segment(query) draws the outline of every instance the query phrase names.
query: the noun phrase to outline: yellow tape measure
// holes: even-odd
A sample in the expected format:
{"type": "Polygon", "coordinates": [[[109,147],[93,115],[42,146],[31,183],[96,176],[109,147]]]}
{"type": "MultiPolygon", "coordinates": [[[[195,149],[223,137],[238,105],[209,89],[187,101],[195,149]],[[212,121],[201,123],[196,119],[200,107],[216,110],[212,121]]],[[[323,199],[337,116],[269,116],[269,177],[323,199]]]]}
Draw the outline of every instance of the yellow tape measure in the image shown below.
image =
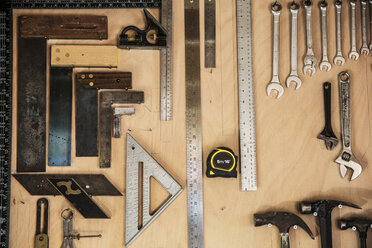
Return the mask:
{"type": "Polygon", "coordinates": [[[237,176],[237,171],[236,167],[237,167],[238,158],[231,149],[224,147],[219,147],[215,149],[209,154],[209,155],[207,159],[207,167],[206,176],[209,177],[224,177],[228,178],[232,177],[236,178],[237,176]]]}

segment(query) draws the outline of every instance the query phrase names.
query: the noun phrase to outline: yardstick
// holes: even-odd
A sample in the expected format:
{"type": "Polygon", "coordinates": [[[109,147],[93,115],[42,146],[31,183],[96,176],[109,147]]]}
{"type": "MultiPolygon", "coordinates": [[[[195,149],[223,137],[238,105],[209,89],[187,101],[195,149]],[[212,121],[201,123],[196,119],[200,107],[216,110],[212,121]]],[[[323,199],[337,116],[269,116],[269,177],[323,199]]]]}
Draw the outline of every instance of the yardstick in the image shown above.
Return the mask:
{"type": "Polygon", "coordinates": [[[241,176],[241,191],[252,191],[257,190],[256,167],[256,152],[255,129],[254,91],[253,74],[252,41],[252,21],[251,0],[237,0],[236,8],[237,12],[236,16],[237,20],[237,43],[238,75],[239,99],[239,111],[240,143],[240,154],[241,176]]]}
{"type": "Polygon", "coordinates": [[[186,123],[187,169],[187,185],[188,225],[188,247],[193,248],[204,248],[203,218],[203,185],[202,180],[203,176],[202,167],[202,146],[201,123],[201,101],[200,78],[200,45],[199,0],[184,0],[185,22],[185,55],[186,110],[186,123]]]}

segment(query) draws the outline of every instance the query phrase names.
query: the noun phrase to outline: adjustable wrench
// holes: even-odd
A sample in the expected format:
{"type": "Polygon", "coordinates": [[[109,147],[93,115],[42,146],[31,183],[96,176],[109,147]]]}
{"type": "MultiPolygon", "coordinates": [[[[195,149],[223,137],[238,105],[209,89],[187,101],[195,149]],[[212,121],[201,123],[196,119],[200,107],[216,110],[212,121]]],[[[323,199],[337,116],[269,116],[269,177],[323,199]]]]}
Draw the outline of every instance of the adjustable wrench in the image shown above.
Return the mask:
{"type": "Polygon", "coordinates": [[[323,1],[319,2],[319,6],[321,14],[321,26],[322,46],[322,60],[319,65],[320,70],[323,70],[324,66],[326,69],[326,71],[330,71],[331,67],[332,67],[330,61],[329,63],[328,54],[328,50],[327,31],[327,7],[328,5],[326,1],[325,0],[321,0],[323,1]]]}
{"type": "Polygon", "coordinates": [[[352,152],[351,145],[351,125],[350,102],[350,75],[345,71],[338,74],[339,88],[339,98],[340,108],[341,126],[342,134],[341,132],[342,140],[342,144],[343,148],[339,156],[335,161],[335,162],[340,164],[340,172],[343,179],[346,176],[347,168],[353,169],[353,173],[350,180],[353,180],[359,176],[362,171],[362,167],[355,157],[352,152]]]}
{"type": "Polygon", "coordinates": [[[298,74],[297,65],[298,67],[297,59],[298,51],[297,47],[298,43],[297,41],[298,37],[298,18],[299,4],[294,1],[289,5],[289,9],[291,13],[291,66],[291,70],[290,74],[287,78],[286,83],[287,88],[289,88],[291,82],[295,82],[296,84],[296,90],[300,88],[302,81],[299,77],[298,74]]]}
{"type": "Polygon", "coordinates": [[[362,46],[360,52],[361,54],[368,55],[370,51],[367,44],[367,31],[366,16],[367,4],[367,0],[361,0],[361,10],[362,28],[362,46]]]}
{"type": "Polygon", "coordinates": [[[334,64],[337,65],[341,66],[344,65],[345,61],[345,58],[343,57],[342,50],[342,31],[341,27],[342,22],[341,21],[342,5],[342,1],[341,0],[337,0],[335,1],[336,21],[336,45],[337,49],[336,54],[334,58],[334,64]]]}
{"type": "Polygon", "coordinates": [[[350,0],[350,11],[351,21],[350,26],[351,44],[351,49],[349,53],[349,59],[351,59],[358,60],[359,56],[359,54],[356,47],[356,0],[350,0]]]}
{"type": "Polygon", "coordinates": [[[312,1],[310,0],[306,0],[304,1],[304,5],[306,16],[306,40],[307,50],[306,54],[304,58],[304,62],[303,73],[306,75],[307,72],[310,71],[310,76],[314,75],[316,71],[316,66],[317,60],[315,56],[314,55],[313,47],[312,34],[312,1]]]}
{"type": "Polygon", "coordinates": [[[369,49],[372,50],[372,0],[369,0],[369,10],[370,26],[370,42],[369,49]]]}
{"type": "Polygon", "coordinates": [[[269,96],[272,90],[276,90],[278,92],[277,97],[277,99],[281,97],[284,91],[284,89],[279,80],[279,53],[280,47],[279,49],[280,35],[280,16],[281,10],[282,8],[280,3],[276,2],[274,2],[271,6],[271,10],[273,17],[273,59],[272,78],[271,82],[267,85],[267,95],[269,96]]]}

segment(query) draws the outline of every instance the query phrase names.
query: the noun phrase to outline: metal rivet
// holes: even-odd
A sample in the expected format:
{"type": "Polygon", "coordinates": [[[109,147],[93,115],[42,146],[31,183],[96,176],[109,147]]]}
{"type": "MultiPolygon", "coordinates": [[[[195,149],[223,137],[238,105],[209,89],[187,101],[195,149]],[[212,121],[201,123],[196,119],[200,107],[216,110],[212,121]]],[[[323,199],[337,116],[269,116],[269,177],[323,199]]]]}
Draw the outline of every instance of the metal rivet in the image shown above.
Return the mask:
{"type": "Polygon", "coordinates": [[[60,58],[58,57],[57,56],[56,61],[60,61],[60,58]]]}
{"type": "Polygon", "coordinates": [[[296,230],[298,228],[297,225],[294,225],[293,228],[294,229],[296,230]]]}
{"type": "Polygon", "coordinates": [[[95,84],[92,82],[90,82],[89,85],[92,86],[95,84]]]}
{"type": "Polygon", "coordinates": [[[93,78],[93,74],[89,74],[89,78],[93,78]]]}
{"type": "Polygon", "coordinates": [[[66,53],[65,56],[68,57],[71,55],[68,53],[66,53]]]}
{"type": "Polygon", "coordinates": [[[340,208],[341,210],[342,206],[341,203],[340,205],[339,203],[338,208],[340,208]]]}
{"type": "Polygon", "coordinates": [[[270,223],[269,222],[268,227],[272,227],[272,224],[270,223]]]}
{"type": "Polygon", "coordinates": [[[357,229],[354,225],[352,228],[353,231],[356,231],[357,229]]]}
{"type": "Polygon", "coordinates": [[[85,79],[85,75],[84,74],[80,76],[82,77],[80,78],[85,79]]]}
{"type": "Polygon", "coordinates": [[[316,217],[318,214],[319,213],[315,212],[312,214],[316,217]]]}

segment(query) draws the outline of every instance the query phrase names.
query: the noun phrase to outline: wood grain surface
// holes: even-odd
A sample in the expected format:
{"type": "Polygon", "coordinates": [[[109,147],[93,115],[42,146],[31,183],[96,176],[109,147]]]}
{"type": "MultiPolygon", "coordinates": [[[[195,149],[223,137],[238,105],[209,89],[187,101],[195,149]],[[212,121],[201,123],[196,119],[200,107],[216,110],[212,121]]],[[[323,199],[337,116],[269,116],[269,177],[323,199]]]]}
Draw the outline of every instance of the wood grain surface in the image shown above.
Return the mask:
{"type": "MultiPolygon", "coordinates": [[[[205,248],[275,248],[280,247],[279,234],[276,228],[253,227],[253,213],[273,210],[290,211],[298,214],[297,203],[302,200],[335,199],[351,202],[362,206],[364,210],[353,210],[349,208],[335,209],[333,213],[333,246],[343,248],[358,247],[358,235],[350,230],[341,232],[336,227],[336,219],[357,214],[372,217],[372,171],[368,165],[372,165],[372,112],[372,57],[361,56],[358,61],[347,60],[343,67],[334,66],[330,72],[318,72],[312,77],[301,74],[305,49],[304,15],[302,7],[299,14],[299,70],[304,85],[296,92],[293,84],[279,100],[266,96],[266,86],[271,79],[272,30],[270,4],[269,0],[253,0],[253,39],[256,119],[258,190],[254,192],[240,192],[239,179],[204,178],[204,222],[205,248]],[[337,73],[347,69],[351,76],[351,103],[353,147],[354,154],[363,165],[363,173],[353,182],[340,177],[338,166],[334,161],[341,149],[340,143],[333,151],[326,150],[323,141],[316,138],[323,128],[324,120],[322,84],[326,81],[332,82],[332,122],[335,133],[340,137],[337,73]]],[[[186,149],[185,130],[184,21],[183,0],[174,3],[174,79],[174,116],[171,122],[160,122],[160,82],[159,51],[118,50],[118,69],[89,69],[88,71],[132,71],[133,90],[145,91],[145,103],[137,106],[135,115],[122,117],[122,133],[128,132],[186,189],[130,247],[137,248],[187,248],[186,149]]],[[[235,0],[219,0],[216,5],[217,69],[204,69],[204,45],[201,45],[203,152],[204,159],[215,146],[228,146],[238,153],[238,127],[235,0]]],[[[82,234],[102,234],[102,239],[83,239],[74,243],[78,248],[124,248],[124,225],[125,197],[94,197],[95,201],[110,215],[111,219],[105,220],[85,219],[75,211],[74,230],[82,234]]],[[[116,10],[14,10],[14,22],[21,14],[91,14],[108,16],[109,39],[100,41],[66,40],[49,40],[47,44],[70,45],[74,44],[93,45],[117,45],[119,33],[123,27],[134,24],[144,29],[143,11],[139,9],[116,10]]],[[[21,185],[13,179],[11,189],[11,227],[10,248],[32,248],[36,222],[36,202],[39,197],[29,195],[21,185]]],[[[72,167],[47,167],[47,173],[103,173],[125,195],[125,134],[121,139],[112,139],[112,166],[108,169],[98,169],[98,158],[76,158],[75,153],[75,125],[73,122],[72,167]]],[[[281,0],[283,7],[281,18],[280,79],[283,87],[290,70],[290,15],[287,5],[291,0],[281,0]]],[[[58,248],[62,243],[62,225],[61,210],[72,206],[61,196],[48,197],[50,209],[49,222],[50,248],[58,248]]],[[[291,246],[305,248],[320,247],[319,229],[313,216],[301,216],[317,236],[314,241],[301,229],[291,230],[291,246]]],[[[321,56],[319,1],[315,1],[313,8],[313,33],[315,54],[319,61],[321,56]]],[[[332,60],[336,50],[335,39],[335,19],[333,1],[329,1],[328,21],[329,53],[332,60]]],[[[349,50],[349,7],[344,3],[342,16],[343,26],[343,52],[346,57],[349,50]]],[[[151,210],[155,209],[168,195],[154,182],[152,189],[151,210]]],[[[12,172],[15,172],[16,158],[16,107],[13,111],[12,172]]],[[[358,2],[357,13],[358,49],[361,45],[360,7],[358,2]]],[[[14,73],[13,106],[16,106],[17,79],[14,73]]],[[[201,24],[203,24],[203,4],[201,3],[201,24]]],[[[158,10],[150,10],[158,18],[158,10]]],[[[372,233],[367,241],[372,245],[372,233]]],[[[201,44],[204,38],[202,25],[201,44]]],[[[14,59],[14,71],[18,69],[14,59]]],[[[75,71],[87,71],[83,68],[75,71]]]]}

